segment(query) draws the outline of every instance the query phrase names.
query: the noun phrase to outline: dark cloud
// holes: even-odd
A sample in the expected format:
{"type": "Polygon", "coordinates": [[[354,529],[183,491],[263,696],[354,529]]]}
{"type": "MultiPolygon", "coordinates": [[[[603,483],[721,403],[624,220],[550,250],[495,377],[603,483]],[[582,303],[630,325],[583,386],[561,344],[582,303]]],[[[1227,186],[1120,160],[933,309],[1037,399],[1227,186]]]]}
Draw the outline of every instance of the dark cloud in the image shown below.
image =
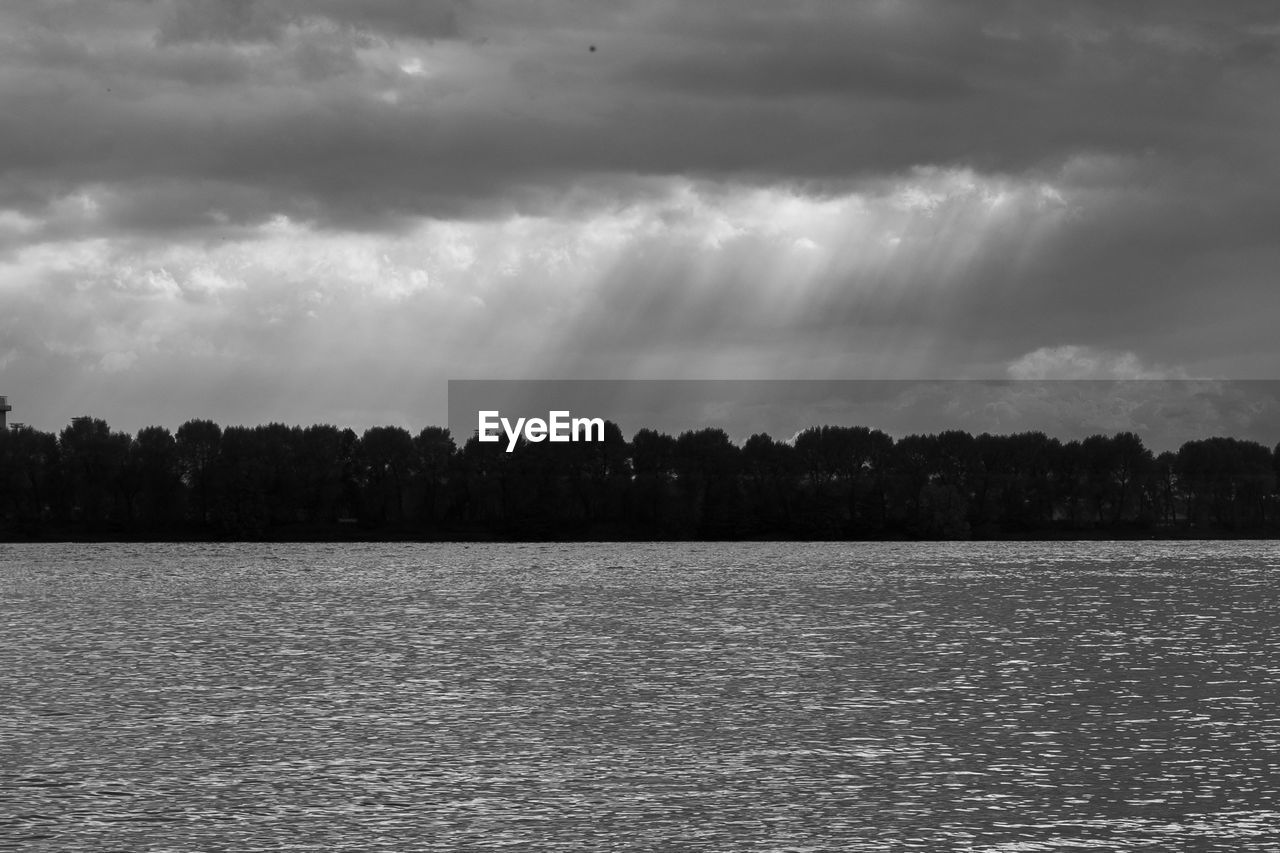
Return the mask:
{"type": "Polygon", "coordinates": [[[456,11],[457,0],[167,0],[157,31],[159,44],[174,44],[197,42],[279,42],[287,26],[301,26],[311,22],[329,23],[357,31],[391,37],[451,38],[458,35],[456,11]]]}
{"type": "MultiPolygon", "coordinates": [[[[1274,12],[1254,3],[1133,5],[982,2],[746,3],[613,3],[579,16],[574,5],[538,2],[522,12],[480,2],[465,8],[468,41],[404,46],[403,39],[459,36],[459,13],[453,3],[208,0],[130,4],[114,0],[115,17],[81,3],[82,24],[65,8],[56,34],[17,30],[0,91],[5,110],[3,156],[9,181],[128,183],[135,179],[192,178],[281,188],[281,214],[316,208],[335,221],[363,217],[384,201],[395,211],[438,216],[481,215],[518,197],[527,205],[554,197],[584,174],[676,175],[763,184],[803,181],[835,193],[855,182],[921,165],[962,166],[1000,173],[1052,170],[1077,153],[1159,154],[1175,162],[1217,157],[1224,168],[1277,168],[1268,132],[1276,123],[1274,12]],[[310,21],[381,36],[362,56],[341,32],[300,26],[310,21]],[[124,36],[127,26],[159,32],[160,50],[124,36]]],[[[23,4],[27,18],[51,23],[51,17],[23,4]]]]}
{"type": "Polygon", "coordinates": [[[459,10],[465,8],[465,0],[359,0],[355,3],[348,0],[303,0],[298,5],[309,14],[319,15],[355,30],[376,33],[385,37],[454,38],[460,35],[459,10]]]}
{"type": "MultiPolygon", "coordinates": [[[[130,370],[164,383],[169,361],[229,377],[213,360],[234,352],[270,363],[322,359],[327,333],[365,306],[353,363],[393,362],[395,377],[412,376],[419,341],[457,326],[459,347],[494,338],[515,363],[565,372],[686,370],[712,373],[1003,374],[1009,366],[1122,374],[1186,370],[1259,375],[1280,365],[1270,318],[1280,314],[1275,241],[1280,23],[1273,1],[951,0],[601,0],[467,0],[13,0],[0,5],[0,268],[0,316],[30,320],[0,342],[6,372],[47,359],[85,387],[120,390],[130,370]],[[339,248],[318,262],[320,237],[339,248]]],[[[354,389],[359,372],[339,369],[354,389]]],[[[272,388],[265,369],[252,382],[272,388]]]]}
{"type": "Polygon", "coordinates": [[[158,29],[158,39],[161,44],[208,41],[245,42],[278,40],[291,16],[283,4],[262,2],[258,0],[172,0],[158,29]]]}

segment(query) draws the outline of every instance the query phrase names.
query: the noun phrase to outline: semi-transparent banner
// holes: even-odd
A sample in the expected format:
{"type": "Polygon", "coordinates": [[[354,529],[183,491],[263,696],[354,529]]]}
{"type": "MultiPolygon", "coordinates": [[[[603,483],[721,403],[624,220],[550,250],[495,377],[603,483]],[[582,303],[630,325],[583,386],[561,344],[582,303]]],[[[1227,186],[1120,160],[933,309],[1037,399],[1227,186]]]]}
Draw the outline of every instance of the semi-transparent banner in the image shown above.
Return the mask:
{"type": "Polygon", "coordinates": [[[570,435],[577,420],[584,429],[597,419],[615,422],[628,440],[643,427],[671,434],[709,427],[724,429],[737,443],[758,432],[784,441],[807,427],[829,425],[867,426],[895,437],[948,430],[1000,434],[1037,431],[1065,440],[1132,431],[1155,451],[1175,449],[1186,441],[1221,436],[1260,442],[1272,448],[1280,439],[1280,380],[520,380],[452,380],[448,387],[448,425],[460,445],[487,424],[492,435],[503,436],[504,427],[540,422],[546,434],[570,435]]]}

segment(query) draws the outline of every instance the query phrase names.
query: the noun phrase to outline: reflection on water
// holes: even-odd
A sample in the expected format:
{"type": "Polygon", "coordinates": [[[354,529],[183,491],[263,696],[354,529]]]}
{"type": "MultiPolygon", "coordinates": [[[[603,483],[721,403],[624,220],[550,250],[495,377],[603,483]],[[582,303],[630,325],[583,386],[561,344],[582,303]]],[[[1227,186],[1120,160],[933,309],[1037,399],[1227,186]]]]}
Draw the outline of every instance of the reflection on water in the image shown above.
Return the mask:
{"type": "Polygon", "coordinates": [[[1278,850],[1280,845],[1279,548],[1265,543],[995,544],[0,546],[0,842],[50,850],[480,850],[510,846],[549,851],[1278,850]]]}

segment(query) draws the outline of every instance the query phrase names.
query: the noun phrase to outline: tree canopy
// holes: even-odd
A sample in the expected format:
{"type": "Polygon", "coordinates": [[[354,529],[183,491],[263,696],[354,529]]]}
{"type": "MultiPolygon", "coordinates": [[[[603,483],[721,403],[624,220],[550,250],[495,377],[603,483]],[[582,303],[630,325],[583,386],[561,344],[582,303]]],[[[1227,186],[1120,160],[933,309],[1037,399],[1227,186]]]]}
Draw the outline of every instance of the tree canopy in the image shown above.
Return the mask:
{"type": "Polygon", "coordinates": [[[224,427],[207,420],[188,420],[173,433],[156,425],[129,436],[96,418],[77,418],[57,435],[22,426],[0,434],[0,538],[201,539],[752,539],[1082,538],[1112,536],[1274,536],[1280,533],[1280,448],[1222,436],[1188,442],[1176,451],[1155,455],[1131,431],[1064,442],[1039,432],[975,436],[956,430],[897,438],[863,426],[810,427],[786,441],[757,433],[738,446],[722,429],[706,428],[671,436],[646,427],[627,441],[616,424],[607,423],[603,443],[519,443],[515,450],[470,438],[459,447],[447,429],[430,425],[416,434],[393,425],[356,432],[331,425],[224,427]]]}

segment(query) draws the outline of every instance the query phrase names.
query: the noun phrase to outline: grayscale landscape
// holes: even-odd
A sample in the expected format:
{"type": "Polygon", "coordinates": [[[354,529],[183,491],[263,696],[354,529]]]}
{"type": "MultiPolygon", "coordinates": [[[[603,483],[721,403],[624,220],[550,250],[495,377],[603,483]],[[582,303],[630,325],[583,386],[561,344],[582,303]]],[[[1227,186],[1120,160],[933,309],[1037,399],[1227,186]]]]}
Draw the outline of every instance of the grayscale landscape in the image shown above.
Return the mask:
{"type": "Polygon", "coordinates": [[[704,851],[720,853],[1280,852],[1280,334],[1280,5],[1255,0],[0,0],[0,851],[704,851]],[[553,427],[569,414],[599,426],[598,440],[561,442],[553,427]]]}

